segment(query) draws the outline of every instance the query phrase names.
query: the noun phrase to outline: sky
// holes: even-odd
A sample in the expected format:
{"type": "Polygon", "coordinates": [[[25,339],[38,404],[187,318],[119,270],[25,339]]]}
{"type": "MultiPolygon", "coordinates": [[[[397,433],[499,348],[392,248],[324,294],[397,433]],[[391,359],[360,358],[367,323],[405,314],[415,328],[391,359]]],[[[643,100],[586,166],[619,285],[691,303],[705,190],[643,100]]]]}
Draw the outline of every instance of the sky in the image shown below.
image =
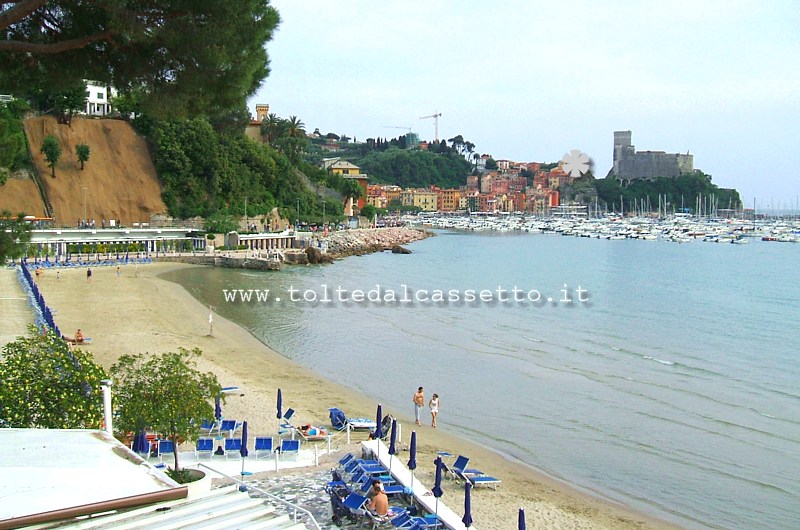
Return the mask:
{"type": "Polygon", "coordinates": [[[635,149],[693,153],[695,167],[711,175],[717,186],[738,189],[747,207],[798,210],[800,197],[800,2],[796,0],[608,0],[554,0],[368,1],[272,0],[282,19],[272,41],[267,44],[271,73],[248,103],[254,115],[256,103],[266,103],[278,117],[298,116],[309,132],[317,129],[363,140],[369,137],[397,137],[410,129],[429,141],[434,138],[434,119],[420,119],[440,111],[439,138],[448,139],[460,134],[480,153],[520,162],[556,162],[574,148],[591,156],[596,177],[605,177],[612,165],[613,131],[632,130],[635,149]]]}

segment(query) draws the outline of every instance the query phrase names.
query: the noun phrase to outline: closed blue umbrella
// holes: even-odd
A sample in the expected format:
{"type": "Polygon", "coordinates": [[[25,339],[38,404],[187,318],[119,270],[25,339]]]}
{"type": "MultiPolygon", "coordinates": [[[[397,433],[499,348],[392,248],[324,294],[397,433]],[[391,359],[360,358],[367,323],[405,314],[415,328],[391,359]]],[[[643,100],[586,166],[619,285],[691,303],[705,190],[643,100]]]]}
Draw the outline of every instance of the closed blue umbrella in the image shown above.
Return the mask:
{"type": "Polygon", "coordinates": [[[221,421],[222,417],[221,401],[221,397],[219,393],[215,399],[215,419],[219,422],[221,421]]]}
{"type": "Polygon", "coordinates": [[[439,499],[443,494],[441,486],[442,476],[443,462],[440,457],[437,457],[434,462],[436,466],[435,479],[434,487],[432,489],[432,493],[436,499],[435,514],[438,520],[438,507],[439,499]]]}
{"type": "Polygon", "coordinates": [[[242,423],[242,440],[241,444],[240,453],[242,461],[242,469],[241,474],[243,478],[245,474],[244,468],[245,464],[245,459],[248,455],[247,441],[248,439],[248,424],[246,420],[242,423]]]}
{"type": "Polygon", "coordinates": [[[248,456],[247,440],[248,438],[248,424],[246,420],[242,423],[242,441],[240,450],[240,454],[243,458],[248,456]]]}
{"type": "Polygon", "coordinates": [[[277,413],[276,417],[279,421],[282,417],[282,392],[280,388],[277,391],[277,413]]]}
{"type": "Polygon", "coordinates": [[[416,459],[416,431],[412,431],[409,452],[410,456],[407,465],[411,471],[412,475],[411,487],[413,490],[414,472],[417,466],[416,459]]]}
{"type": "Polygon", "coordinates": [[[377,449],[377,455],[379,455],[375,458],[379,460],[380,439],[382,438],[382,427],[381,423],[382,417],[382,405],[378,403],[377,410],[376,429],[374,433],[374,439],[378,440],[377,449]]]}
{"type": "Polygon", "coordinates": [[[526,526],[524,509],[520,508],[519,510],[518,523],[518,530],[526,530],[526,526]]]}
{"type": "Polygon", "coordinates": [[[138,454],[143,454],[147,453],[148,449],[147,443],[146,434],[144,430],[143,430],[136,434],[133,441],[133,445],[132,450],[138,454]]]}
{"type": "Polygon", "coordinates": [[[390,455],[390,459],[389,468],[391,471],[391,465],[394,454],[397,454],[396,442],[397,440],[397,421],[393,417],[392,422],[390,438],[390,443],[388,451],[390,455]]]}
{"type": "Polygon", "coordinates": [[[471,510],[471,485],[469,481],[465,481],[465,489],[464,512],[464,516],[462,517],[462,521],[467,528],[471,527],[472,523],[471,510]]]}
{"type": "Polygon", "coordinates": [[[378,404],[377,408],[376,421],[376,429],[374,433],[374,439],[380,439],[383,437],[382,428],[382,405],[378,404]]]}

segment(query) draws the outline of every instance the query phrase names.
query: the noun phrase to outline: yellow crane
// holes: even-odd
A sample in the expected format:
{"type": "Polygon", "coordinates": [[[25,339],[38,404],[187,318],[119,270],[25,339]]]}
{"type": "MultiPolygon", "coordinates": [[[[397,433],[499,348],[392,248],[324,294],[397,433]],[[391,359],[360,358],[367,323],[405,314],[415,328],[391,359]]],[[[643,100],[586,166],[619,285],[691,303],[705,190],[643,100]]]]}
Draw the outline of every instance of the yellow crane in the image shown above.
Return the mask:
{"type": "Polygon", "coordinates": [[[420,117],[420,119],[426,119],[433,118],[435,123],[435,141],[437,142],[439,141],[438,132],[439,117],[443,115],[437,110],[434,114],[427,116],[420,117]]]}

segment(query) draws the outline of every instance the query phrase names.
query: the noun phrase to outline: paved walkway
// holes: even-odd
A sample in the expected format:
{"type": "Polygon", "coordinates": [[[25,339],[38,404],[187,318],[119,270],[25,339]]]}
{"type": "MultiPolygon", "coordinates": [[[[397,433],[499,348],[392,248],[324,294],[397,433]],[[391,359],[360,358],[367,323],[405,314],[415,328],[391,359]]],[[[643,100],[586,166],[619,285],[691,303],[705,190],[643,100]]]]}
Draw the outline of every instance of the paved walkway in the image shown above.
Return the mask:
{"type": "Polygon", "coordinates": [[[0,315],[4,315],[0,320],[0,348],[4,345],[27,333],[27,326],[34,323],[34,315],[32,310],[28,305],[26,296],[18,282],[16,269],[3,266],[0,270],[0,315]]]}

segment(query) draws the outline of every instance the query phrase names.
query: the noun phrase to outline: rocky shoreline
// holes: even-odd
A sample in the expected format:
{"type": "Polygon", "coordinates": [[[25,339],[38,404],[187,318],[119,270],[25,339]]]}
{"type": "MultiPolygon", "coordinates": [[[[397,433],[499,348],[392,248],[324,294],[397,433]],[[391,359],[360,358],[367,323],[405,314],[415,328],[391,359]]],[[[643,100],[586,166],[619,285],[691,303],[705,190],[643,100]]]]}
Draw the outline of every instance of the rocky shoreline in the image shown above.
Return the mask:
{"type": "Polygon", "coordinates": [[[311,238],[309,245],[318,248],[321,240],[323,245],[327,245],[327,255],[334,259],[339,259],[349,256],[362,255],[390,250],[396,253],[409,253],[400,246],[406,244],[433,236],[433,232],[422,229],[403,227],[391,227],[387,228],[367,229],[357,229],[334,232],[324,239],[321,235],[316,235],[311,238]]]}
{"type": "MultiPolygon", "coordinates": [[[[301,239],[305,247],[287,250],[284,254],[285,264],[290,265],[301,265],[331,263],[336,260],[351,256],[387,251],[400,254],[412,253],[402,245],[433,236],[433,232],[421,229],[402,227],[392,227],[388,228],[346,230],[334,232],[325,237],[320,234],[315,234],[301,239]],[[327,252],[322,252],[321,248],[326,248],[327,252]]],[[[153,258],[154,261],[174,262],[230,268],[240,268],[260,270],[279,270],[282,265],[280,261],[250,257],[243,251],[225,255],[193,255],[168,254],[153,258]]]]}

